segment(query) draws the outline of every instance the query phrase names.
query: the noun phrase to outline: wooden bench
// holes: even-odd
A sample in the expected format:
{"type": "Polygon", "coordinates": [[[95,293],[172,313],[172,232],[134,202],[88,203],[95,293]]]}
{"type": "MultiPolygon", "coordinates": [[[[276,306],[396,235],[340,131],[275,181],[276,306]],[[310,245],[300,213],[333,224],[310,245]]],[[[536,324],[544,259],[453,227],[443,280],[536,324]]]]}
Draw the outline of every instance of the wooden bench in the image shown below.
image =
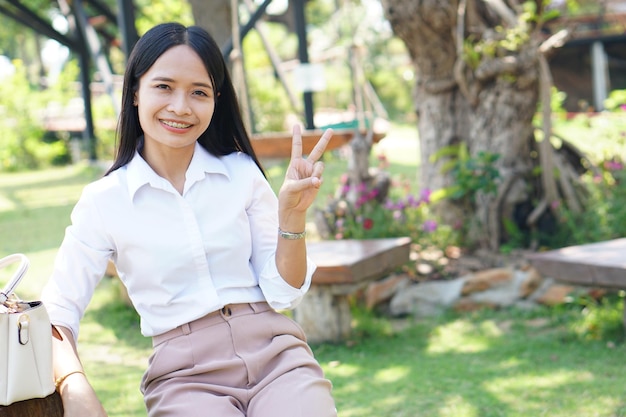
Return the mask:
{"type": "Polygon", "coordinates": [[[60,395],[56,391],[46,398],[38,399],[33,399],[14,403],[9,406],[0,406],[0,417],[63,417],[63,408],[60,395]]]}
{"type": "MultiPolygon", "coordinates": [[[[289,158],[291,154],[292,136],[290,132],[271,132],[269,133],[261,133],[252,135],[252,145],[257,156],[262,159],[267,158],[289,158]]],[[[338,148],[350,142],[354,136],[355,132],[354,129],[334,129],[333,134],[326,148],[327,151],[338,148]]],[[[309,154],[322,135],[324,130],[318,129],[314,130],[306,130],[302,132],[303,152],[304,155],[309,154]]],[[[383,132],[375,132],[372,139],[374,144],[378,142],[387,134],[383,132]]]]}
{"type": "MultiPolygon", "coordinates": [[[[612,289],[626,289],[626,237],[607,241],[567,247],[549,251],[531,254],[527,256],[532,265],[543,275],[565,283],[584,286],[602,287],[612,289]]],[[[624,324],[626,327],[626,308],[624,314],[624,324]]]]}
{"type": "Polygon", "coordinates": [[[331,342],[339,342],[346,339],[351,333],[352,318],[350,310],[349,296],[373,281],[383,277],[409,261],[411,240],[407,237],[378,239],[356,240],[313,241],[307,244],[308,254],[318,267],[312,278],[312,285],[300,304],[294,311],[294,319],[302,326],[310,343],[331,342]]]}

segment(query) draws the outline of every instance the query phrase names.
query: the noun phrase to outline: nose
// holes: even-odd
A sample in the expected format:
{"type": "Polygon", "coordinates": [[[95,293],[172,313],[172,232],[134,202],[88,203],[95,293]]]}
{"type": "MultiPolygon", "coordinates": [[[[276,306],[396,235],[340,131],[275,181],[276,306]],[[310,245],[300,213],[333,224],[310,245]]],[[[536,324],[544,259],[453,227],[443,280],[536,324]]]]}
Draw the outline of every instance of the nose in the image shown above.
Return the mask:
{"type": "Polygon", "coordinates": [[[184,92],[177,92],[172,95],[168,107],[168,111],[180,115],[187,114],[191,114],[191,109],[189,105],[187,93],[186,95],[184,92]]]}

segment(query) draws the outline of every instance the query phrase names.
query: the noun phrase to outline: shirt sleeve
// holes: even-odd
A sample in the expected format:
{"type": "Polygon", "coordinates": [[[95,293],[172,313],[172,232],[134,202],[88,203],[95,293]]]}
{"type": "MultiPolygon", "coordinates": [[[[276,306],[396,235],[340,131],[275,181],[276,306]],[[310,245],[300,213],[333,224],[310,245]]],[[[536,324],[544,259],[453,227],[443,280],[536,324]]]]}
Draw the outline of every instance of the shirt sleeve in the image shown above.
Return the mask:
{"type": "Polygon", "coordinates": [[[269,305],[275,309],[293,309],[298,305],[310,287],[311,279],[316,267],[311,259],[307,257],[307,269],[304,284],[299,288],[292,287],[280,274],[276,262],[276,251],[278,235],[278,200],[270,185],[257,168],[253,167],[256,172],[252,195],[247,210],[250,221],[250,228],[252,239],[252,265],[258,275],[259,285],[269,305]]]}
{"type": "Polygon", "coordinates": [[[64,238],[57,253],[52,274],[42,291],[42,299],[50,317],[52,324],[66,327],[71,330],[75,339],[78,337],[79,325],[81,319],[98,283],[103,277],[112,252],[106,242],[103,223],[98,213],[98,209],[93,197],[85,191],[72,211],[71,220],[71,225],[67,227],[64,238]]]}
{"type": "Polygon", "coordinates": [[[304,283],[301,288],[295,288],[290,285],[280,276],[274,259],[266,264],[266,266],[261,275],[260,285],[269,305],[275,309],[293,309],[300,303],[303,297],[310,288],[311,280],[312,275],[316,267],[310,258],[307,258],[307,271],[304,283]]]}

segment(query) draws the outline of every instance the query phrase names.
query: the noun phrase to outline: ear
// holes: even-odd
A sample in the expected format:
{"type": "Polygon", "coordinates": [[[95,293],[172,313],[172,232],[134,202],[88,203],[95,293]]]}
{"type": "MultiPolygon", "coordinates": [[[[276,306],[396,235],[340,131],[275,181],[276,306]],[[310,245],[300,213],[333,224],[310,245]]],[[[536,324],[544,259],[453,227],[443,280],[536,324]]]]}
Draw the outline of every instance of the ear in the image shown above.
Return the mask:
{"type": "Polygon", "coordinates": [[[134,93],[133,100],[133,106],[138,106],[138,102],[137,95],[138,94],[134,93]]]}

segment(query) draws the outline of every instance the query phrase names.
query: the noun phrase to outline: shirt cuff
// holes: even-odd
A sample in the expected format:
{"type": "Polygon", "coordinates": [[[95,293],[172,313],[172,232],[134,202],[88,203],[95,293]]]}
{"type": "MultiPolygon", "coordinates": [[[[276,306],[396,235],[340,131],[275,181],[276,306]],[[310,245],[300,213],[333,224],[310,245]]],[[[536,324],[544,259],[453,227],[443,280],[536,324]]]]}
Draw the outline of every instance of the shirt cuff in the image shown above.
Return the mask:
{"type": "Polygon", "coordinates": [[[68,328],[71,332],[76,342],[78,341],[78,337],[80,326],[80,319],[77,313],[61,306],[47,301],[45,291],[42,295],[42,300],[47,312],[52,325],[68,328]]]}
{"type": "Polygon", "coordinates": [[[282,277],[279,272],[274,259],[266,264],[266,266],[262,272],[259,281],[260,287],[268,303],[273,309],[280,310],[293,309],[300,303],[303,297],[309,289],[312,281],[312,276],[315,271],[316,266],[312,260],[307,257],[307,270],[304,283],[300,288],[296,288],[287,283],[282,277]]]}

